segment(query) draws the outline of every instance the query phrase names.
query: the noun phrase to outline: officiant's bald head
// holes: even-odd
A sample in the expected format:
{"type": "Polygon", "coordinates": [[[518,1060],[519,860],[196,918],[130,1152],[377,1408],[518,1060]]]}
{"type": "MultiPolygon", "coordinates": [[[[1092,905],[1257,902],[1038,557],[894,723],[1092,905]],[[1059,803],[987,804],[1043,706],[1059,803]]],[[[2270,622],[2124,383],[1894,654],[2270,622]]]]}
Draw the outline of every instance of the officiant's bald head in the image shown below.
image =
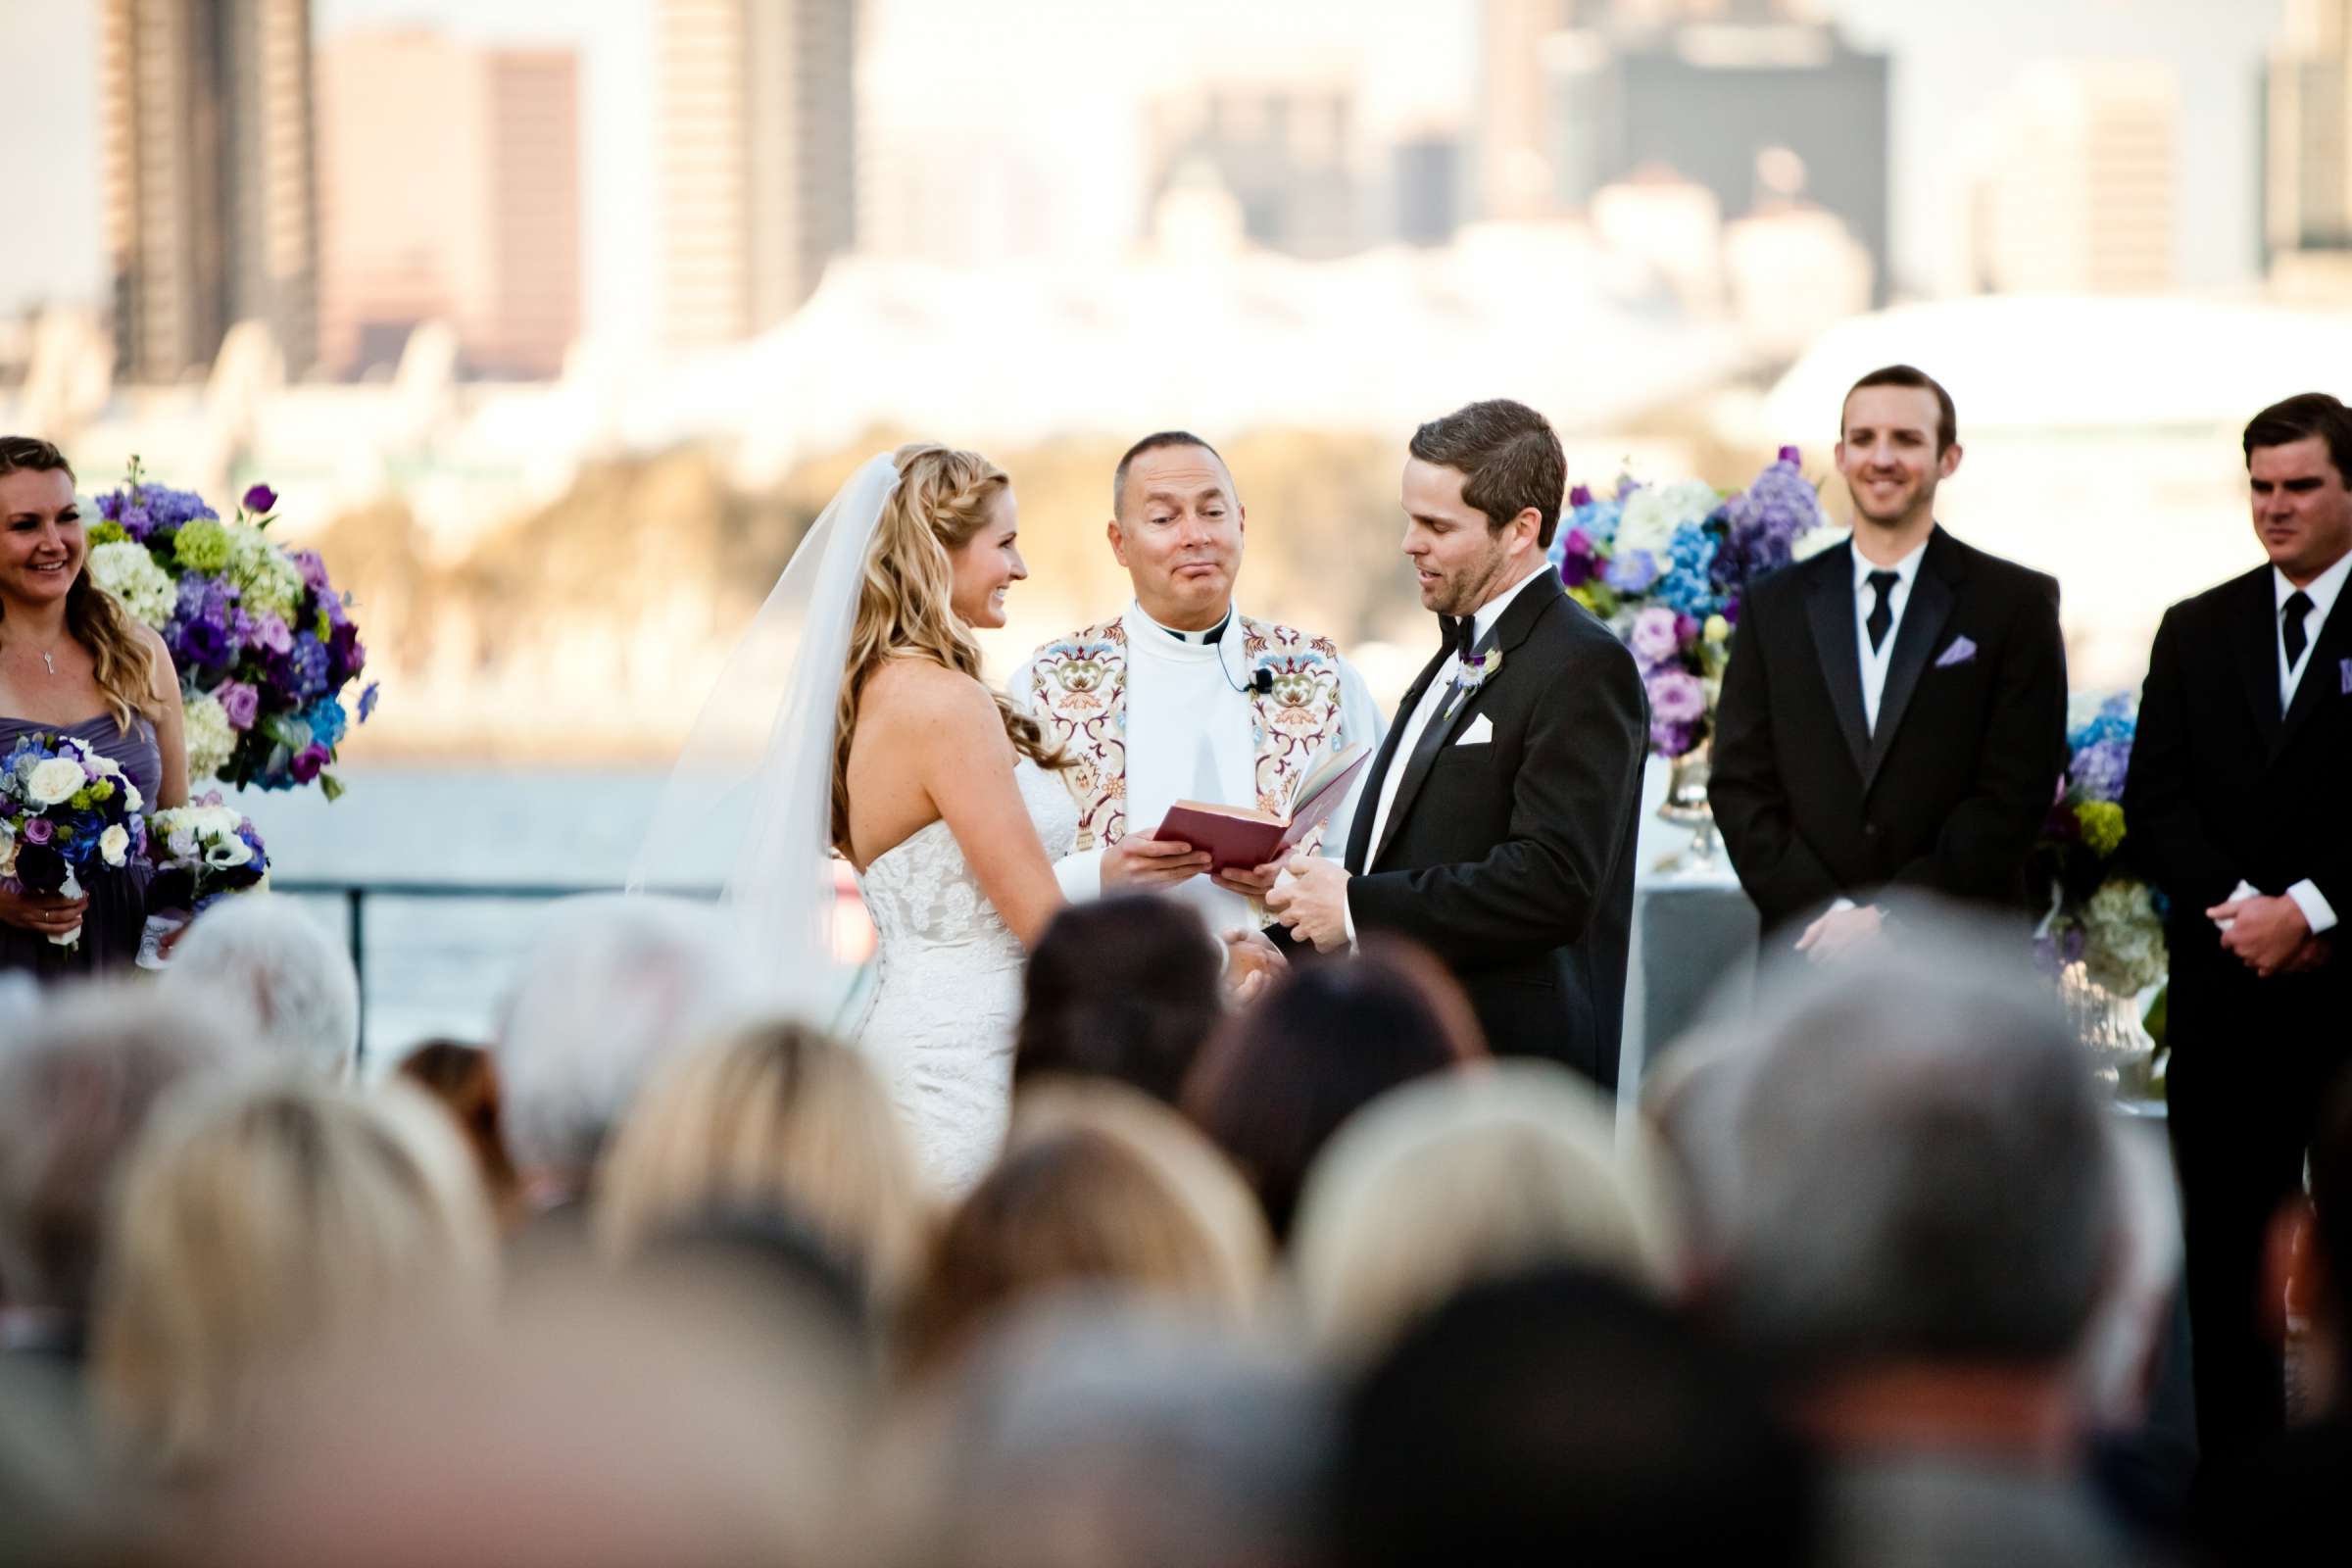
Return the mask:
{"type": "Polygon", "coordinates": [[[1129,571],[1140,607],[1154,620],[1175,630],[1207,630],[1228,612],[1240,564],[1246,515],[1227,466],[1212,446],[1190,431],[1172,430],[1149,435],[1126,451],[1114,473],[1114,511],[1106,532],[1116,560],[1129,571]]]}

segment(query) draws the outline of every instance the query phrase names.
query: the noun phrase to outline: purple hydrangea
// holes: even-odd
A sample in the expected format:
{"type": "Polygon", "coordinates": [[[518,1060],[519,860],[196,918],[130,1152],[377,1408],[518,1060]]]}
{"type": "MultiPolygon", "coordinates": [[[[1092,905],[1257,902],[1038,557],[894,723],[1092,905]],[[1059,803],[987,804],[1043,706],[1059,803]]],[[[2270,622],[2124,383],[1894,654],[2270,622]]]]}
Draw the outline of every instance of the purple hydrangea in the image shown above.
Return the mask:
{"type": "Polygon", "coordinates": [[[314,550],[305,549],[291,552],[291,558],[307,586],[323,599],[330,598],[327,570],[321,557],[314,550]]]}
{"type": "Polygon", "coordinates": [[[1721,588],[1737,588],[1792,562],[1794,542],[1826,521],[1814,486],[1803,477],[1796,448],[1783,447],[1777,462],[1765,467],[1748,489],[1728,498],[1724,508],[1725,540],[1712,564],[1713,579],[1721,588]]]}
{"type": "Polygon", "coordinates": [[[2131,739],[2109,736],[2076,752],[2068,773],[2075,789],[2084,801],[2121,802],[2123,795],[2132,751],[2131,739]]]}
{"type": "Polygon", "coordinates": [[[1603,577],[1607,585],[1626,595],[1646,592],[1659,578],[1659,565],[1648,551],[1635,550],[1618,556],[1611,561],[1603,577]]]}
{"type": "Polygon", "coordinates": [[[329,656],[327,647],[307,630],[296,637],[289,662],[295,700],[306,703],[329,691],[329,656]]]}

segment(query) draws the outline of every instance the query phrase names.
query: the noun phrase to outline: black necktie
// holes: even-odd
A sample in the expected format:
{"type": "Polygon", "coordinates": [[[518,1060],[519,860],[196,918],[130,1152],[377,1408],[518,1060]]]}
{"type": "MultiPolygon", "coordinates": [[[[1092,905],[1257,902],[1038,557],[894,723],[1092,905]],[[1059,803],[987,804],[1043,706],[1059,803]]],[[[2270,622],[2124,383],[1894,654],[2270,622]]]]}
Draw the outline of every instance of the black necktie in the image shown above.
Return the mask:
{"type": "Polygon", "coordinates": [[[1899,580],[1899,573],[1889,570],[1877,570],[1870,573],[1867,580],[1875,595],[1875,601],[1866,621],[1871,649],[1875,654],[1882,648],[1892,621],[1890,592],[1899,580]]]}
{"type": "Polygon", "coordinates": [[[2281,631],[2287,663],[2290,670],[2298,663],[2308,644],[2306,617],[2314,606],[2307,594],[2298,589],[2289,596],[2282,607],[2282,620],[2281,631]]]}

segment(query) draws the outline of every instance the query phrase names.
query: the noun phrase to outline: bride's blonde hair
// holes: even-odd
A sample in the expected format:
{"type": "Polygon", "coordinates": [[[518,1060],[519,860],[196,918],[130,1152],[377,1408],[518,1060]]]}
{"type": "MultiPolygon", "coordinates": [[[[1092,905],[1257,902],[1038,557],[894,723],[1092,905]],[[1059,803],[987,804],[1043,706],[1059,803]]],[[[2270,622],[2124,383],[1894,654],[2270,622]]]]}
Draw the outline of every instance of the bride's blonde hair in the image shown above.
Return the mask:
{"type": "MultiPolygon", "coordinates": [[[[912,443],[893,453],[900,481],[883,509],[868,555],[837,709],[831,796],[832,839],[836,849],[849,853],[847,771],[863,685],[884,662],[905,658],[926,659],[978,680],[983,666],[978,644],[952,609],[953,554],[980,532],[995,497],[1009,488],[1009,476],[984,457],[931,443],[912,443]]],[[[1018,753],[1053,770],[1069,765],[1037,723],[992,690],[1006,735],[1018,753]]]]}

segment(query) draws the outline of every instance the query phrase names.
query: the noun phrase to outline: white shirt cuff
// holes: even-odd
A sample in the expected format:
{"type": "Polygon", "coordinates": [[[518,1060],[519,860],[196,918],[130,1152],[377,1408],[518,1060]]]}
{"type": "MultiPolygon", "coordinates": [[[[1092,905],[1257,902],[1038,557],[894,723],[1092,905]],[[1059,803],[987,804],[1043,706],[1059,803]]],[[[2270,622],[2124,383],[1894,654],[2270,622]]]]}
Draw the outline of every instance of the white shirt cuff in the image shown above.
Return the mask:
{"type": "Polygon", "coordinates": [[[1054,874],[1064,898],[1071,902],[1088,902],[1102,897],[1102,861],[1104,850],[1097,848],[1072,854],[1054,862],[1054,874]]]}
{"type": "Polygon", "coordinates": [[[2296,905],[2303,914],[2312,934],[2317,935],[2328,931],[2337,924],[2336,914],[2328,901],[2313,881],[2306,879],[2289,886],[2284,895],[2296,905]]]}
{"type": "Polygon", "coordinates": [[[1851,899],[1840,897],[1836,900],[1825,913],[1830,914],[1836,914],[1849,911],[1855,909],[1857,906],[1851,899]]]}
{"type": "Polygon", "coordinates": [[[1343,899],[1343,906],[1344,928],[1349,952],[1355,953],[1357,945],[1357,935],[1350,906],[1344,890],[1343,899]]]}

